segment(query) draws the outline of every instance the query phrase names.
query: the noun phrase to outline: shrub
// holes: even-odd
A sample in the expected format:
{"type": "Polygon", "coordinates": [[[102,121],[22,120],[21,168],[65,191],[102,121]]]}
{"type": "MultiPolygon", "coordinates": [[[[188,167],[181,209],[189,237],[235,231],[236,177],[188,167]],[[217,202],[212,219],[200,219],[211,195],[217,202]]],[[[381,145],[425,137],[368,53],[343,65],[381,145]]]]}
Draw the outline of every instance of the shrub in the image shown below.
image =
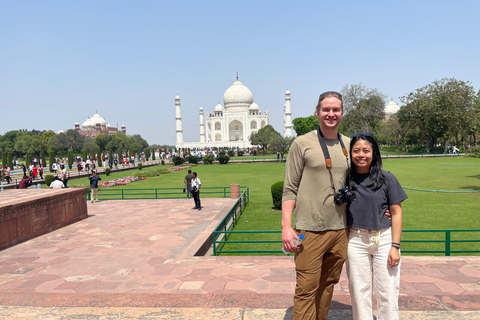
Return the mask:
{"type": "Polygon", "coordinates": [[[230,159],[228,156],[222,155],[224,156],[219,156],[218,159],[219,163],[222,164],[228,164],[228,163],[230,159]]]}
{"type": "Polygon", "coordinates": [[[168,173],[172,172],[167,169],[157,169],[156,171],[160,174],[170,174],[168,173]]]}
{"type": "Polygon", "coordinates": [[[212,164],[214,160],[211,156],[205,156],[203,159],[203,163],[206,164],[212,164]]]}
{"type": "Polygon", "coordinates": [[[105,170],[106,177],[107,176],[109,176],[111,171],[110,168],[107,167],[105,170]]]}
{"type": "Polygon", "coordinates": [[[274,208],[280,210],[282,209],[282,201],[283,191],[284,181],[280,181],[275,183],[271,186],[271,190],[274,208]]]}
{"type": "Polygon", "coordinates": [[[242,151],[238,151],[237,154],[239,156],[243,156],[244,154],[244,152],[242,151]]]}
{"type": "Polygon", "coordinates": [[[197,156],[193,156],[192,155],[188,156],[186,160],[190,163],[197,164],[199,159],[197,156]]]}
{"type": "Polygon", "coordinates": [[[163,158],[161,161],[162,166],[163,165],[165,165],[165,162],[163,158]]]}
{"type": "Polygon", "coordinates": [[[54,180],[54,176],[50,174],[49,175],[45,175],[45,183],[49,188],[50,186],[50,185],[54,180]]]}
{"type": "Polygon", "coordinates": [[[474,146],[476,147],[472,147],[466,150],[466,155],[464,156],[469,157],[480,158],[480,147],[478,146],[474,146]]]}
{"type": "Polygon", "coordinates": [[[228,156],[232,157],[235,156],[235,152],[231,150],[229,151],[228,152],[228,156]]]}
{"type": "Polygon", "coordinates": [[[180,165],[184,163],[185,161],[185,159],[183,157],[177,156],[172,159],[172,160],[175,165],[180,165]]]}
{"type": "Polygon", "coordinates": [[[226,154],[226,152],[222,150],[222,151],[219,152],[218,156],[225,156],[226,154]]]}
{"type": "Polygon", "coordinates": [[[133,176],[138,177],[153,177],[158,176],[161,174],[157,171],[159,170],[152,170],[154,171],[138,172],[134,173],[133,176]]]}
{"type": "Polygon", "coordinates": [[[142,163],[138,163],[137,168],[139,169],[137,170],[142,170],[143,166],[142,167],[142,163]]]}

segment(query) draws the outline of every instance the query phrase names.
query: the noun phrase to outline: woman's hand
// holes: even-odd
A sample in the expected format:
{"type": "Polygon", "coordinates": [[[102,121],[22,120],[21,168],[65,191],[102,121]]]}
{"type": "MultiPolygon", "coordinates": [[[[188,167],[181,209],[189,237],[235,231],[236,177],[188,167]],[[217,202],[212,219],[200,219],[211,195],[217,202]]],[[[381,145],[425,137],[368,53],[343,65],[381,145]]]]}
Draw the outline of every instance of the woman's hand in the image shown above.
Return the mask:
{"type": "Polygon", "coordinates": [[[399,249],[395,248],[396,247],[391,247],[388,257],[388,260],[389,268],[392,268],[398,266],[400,262],[400,254],[399,249]]]}

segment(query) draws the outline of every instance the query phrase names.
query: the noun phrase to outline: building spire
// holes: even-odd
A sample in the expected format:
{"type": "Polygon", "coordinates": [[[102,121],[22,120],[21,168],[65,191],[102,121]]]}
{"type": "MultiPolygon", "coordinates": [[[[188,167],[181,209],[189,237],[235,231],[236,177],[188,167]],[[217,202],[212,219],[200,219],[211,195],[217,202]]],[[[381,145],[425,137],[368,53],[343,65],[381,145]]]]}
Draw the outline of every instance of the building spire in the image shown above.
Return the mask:
{"type": "Polygon", "coordinates": [[[238,82],[238,70],[236,73],[236,79],[238,82]]]}

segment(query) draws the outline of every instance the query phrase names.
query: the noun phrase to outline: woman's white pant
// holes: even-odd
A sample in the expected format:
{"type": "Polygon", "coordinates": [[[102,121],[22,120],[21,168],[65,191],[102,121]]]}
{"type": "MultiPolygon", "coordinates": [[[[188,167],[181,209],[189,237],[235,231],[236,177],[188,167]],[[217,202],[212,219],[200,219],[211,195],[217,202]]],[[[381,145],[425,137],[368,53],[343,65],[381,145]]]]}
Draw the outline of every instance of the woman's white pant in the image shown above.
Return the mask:
{"type": "Polygon", "coordinates": [[[357,320],[373,319],[372,300],[372,295],[374,295],[377,301],[377,319],[382,320],[399,319],[398,304],[400,277],[400,264],[392,268],[388,268],[388,255],[392,244],[391,228],[384,229],[377,231],[370,231],[363,229],[355,229],[351,228],[349,232],[349,237],[347,263],[347,272],[353,312],[353,318],[357,320]]]}

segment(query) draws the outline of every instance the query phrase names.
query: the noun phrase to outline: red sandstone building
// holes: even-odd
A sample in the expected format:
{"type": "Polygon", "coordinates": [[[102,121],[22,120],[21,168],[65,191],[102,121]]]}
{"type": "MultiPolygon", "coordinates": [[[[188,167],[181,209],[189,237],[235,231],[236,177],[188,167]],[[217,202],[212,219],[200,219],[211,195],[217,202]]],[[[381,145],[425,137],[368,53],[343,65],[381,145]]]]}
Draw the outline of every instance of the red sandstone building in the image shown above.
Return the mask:
{"type": "MultiPolygon", "coordinates": [[[[104,133],[109,135],[113,135],[119,131],[118,126],[114,127],[110,126],[108,122],[97,113],[95,115],[83,122],[81,129],[78,122],[75,123],[75,129],[81,134],[88,138],[92,139],[100,133],[104,133]]],[[[126,135],[126,126],[122,124],[121,131],[126,135]]]]}

